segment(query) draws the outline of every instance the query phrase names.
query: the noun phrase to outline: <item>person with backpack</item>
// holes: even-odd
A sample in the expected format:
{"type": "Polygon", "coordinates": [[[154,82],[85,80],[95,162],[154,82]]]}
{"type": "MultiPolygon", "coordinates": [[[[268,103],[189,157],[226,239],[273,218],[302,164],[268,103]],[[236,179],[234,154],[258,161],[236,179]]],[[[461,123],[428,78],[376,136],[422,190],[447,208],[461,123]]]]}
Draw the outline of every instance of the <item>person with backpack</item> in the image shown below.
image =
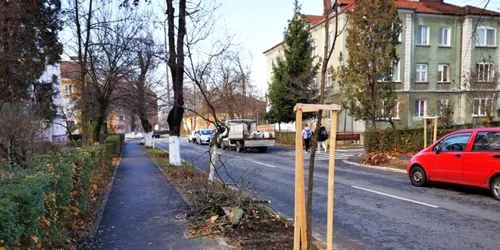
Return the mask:
{"type": "Polygon", "coordinates": [[[310,152],[310,141],[312,137],[313,133],[311,129],[309,128],[307,124],[305,124],[305,126],[302,132],[302,136],[304,139],[305,148],[306,152],[310,152]]]}
{"type": "Polygon", "coordinates": [[[321,147],[323,148],[325,153],[327,152],[327,148],[325,142],[328,138],[328,133],[324,125],[320,125],[320,128],[318,140],[318,146],[317,151],[319,152],[321,151],[321,147]]]}

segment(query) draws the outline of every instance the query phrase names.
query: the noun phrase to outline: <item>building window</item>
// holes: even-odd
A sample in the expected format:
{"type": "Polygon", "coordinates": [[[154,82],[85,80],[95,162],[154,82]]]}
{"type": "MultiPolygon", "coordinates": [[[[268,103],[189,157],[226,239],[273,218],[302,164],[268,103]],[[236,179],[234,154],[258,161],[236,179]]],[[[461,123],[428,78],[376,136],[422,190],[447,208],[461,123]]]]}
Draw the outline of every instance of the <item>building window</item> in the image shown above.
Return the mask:
{"type": "Polygon", "coordinates": [[[477,81],[480,82],[490,82],[494,80],[494,72],[495,66],[493,65],[494,64],[481,62],[482,63],[477,63],[476,66],[477,81]]]}
{"type": "Polygon", "coordinates": [[[333,45],[333,32],[330,31],[328,35],[328,39],[329,43],[328,46],[329,50],[331,50],[333,45]]]}
{"type": "Polygon", "coordinates": [[[489,27],[478,27],[476,31],[476,46],[495,46],[496,44],[496,38],[495,40],[496,34],[496,29],[489,27]]]}
{"type": "Polygon", "coordinates": [[[329,73],[327,73],[326,80],[326,87],[331,87],[332,85],[332,75],[329,73]]]}
{"type": "Polygon", "coordinates": [[[473,101],[473,117],[480,117],[488,115],[488,112],[486,111],[490,111],[489,113],[491,114],[493,110],[493,99],[491,98],[475,98],[473,101]]]}
{"type": "Polygon", "coordinates": [[[313,52],[313,56],[317,56],[318,55],[317,48],[317,40],[315,39],[312,40],[313,52]]]}
{"type": "Polygon", "coordinates": [[[416,67],[416,82],[427,82],[427,64],[417,64],[416,67]]]}
{"type": "Polygon", "coordinates": [[[450,46],[451,44],[450,38],[451,36],[451,29],[449,28],[440,28],[439,31],[439,38],[438,45],[441,46],[450,46]]]}
{"type": "Polygon", "coordinates": [[[400,109],[400,101],[398,100],[396,100],[395,104],[386,116],[386,111],[384,108],[386,104],[386,103],[385,99],[382,103],[382,107],[380,110],[380,115],[381,120],[388,120],[388,117],[391,116],[393,120],[394,119],[400,119],[399,113],[400,109]]]}
{"type": "Polygon", "coordinates": [[[426,116],[427,105],[427,101],[425,100],[416,100],[415,103],[415,117],[418,118],[422,118],[426,116]]]}
{"type": "Polygon", "coordinates": [[[445,115],[446,108],[448,107],[449,100],[447,99],[441,99],[437,101],[437,112],[438,116],[442,116],[445,115]]]}
{"type": "Polygon", "coordinates": [[[331,120],[331,111],[329,110],[327,111],[326,112],[326,120],[331,120]]]}
{"type": "Polygon", "coordinates": [[[429,27],[427,26],[418,26],[417,31],[417,39],[416,44],[419,45],[429,45],[429,27]]]}
{"type": "Polygon", "coordinates": [[[400,75],[400,63],[399,61],[394,65],[393,66],[393,74],[392,78],[393,82],[401,82],[400,75]]]}
{"type": "Polygon", "coordinates": [[[64,92],[67,96],[68,95],[72,94],[72,85],[65,85],[64,88],[64,92]]]}
{"type": "Polygon", "coordinates": [[[447,64],[439,64],[438,67],[438,82],[449,82],[449,65],[447,64]]]}

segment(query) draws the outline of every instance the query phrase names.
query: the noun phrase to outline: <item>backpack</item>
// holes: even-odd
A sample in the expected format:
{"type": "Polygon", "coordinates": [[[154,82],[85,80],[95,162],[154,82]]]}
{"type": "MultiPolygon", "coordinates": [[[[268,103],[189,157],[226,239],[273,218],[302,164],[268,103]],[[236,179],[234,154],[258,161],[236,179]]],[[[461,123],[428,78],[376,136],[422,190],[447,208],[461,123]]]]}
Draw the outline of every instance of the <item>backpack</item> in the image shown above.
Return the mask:
{"type": "Polygon", "coordinates": [[[306,138],[309,139],[310,139],[312,135],[312,131],[309,129],[310,130],[306,130],[306,138]]]}
{"type": "Polygon", "coordinates": [[[322,139],[323,137],[325,140],[328,139],[328,131],[327,133],[326,129],[322,129],[321,132],[322,139]]]}

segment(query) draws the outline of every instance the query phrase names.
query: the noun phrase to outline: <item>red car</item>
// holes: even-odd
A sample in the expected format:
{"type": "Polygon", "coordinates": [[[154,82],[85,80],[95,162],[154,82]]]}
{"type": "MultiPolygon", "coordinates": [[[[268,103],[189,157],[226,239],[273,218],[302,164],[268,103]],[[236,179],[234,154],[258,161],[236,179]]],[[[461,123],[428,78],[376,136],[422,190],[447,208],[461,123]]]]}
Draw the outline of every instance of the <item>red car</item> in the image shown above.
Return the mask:
{"type": "Polygon", "coordinates": [[[495,199],[500,200],[500,128],[480,128],[478,129],[471,129],[461,130],[450,133],[443,137],[427,148],[421,151],[411,158],[407,165],[406,169],[412,184],[416,186],[423,186],[429,182],[442,182],[473,186],[490,189],[495,199]]]}

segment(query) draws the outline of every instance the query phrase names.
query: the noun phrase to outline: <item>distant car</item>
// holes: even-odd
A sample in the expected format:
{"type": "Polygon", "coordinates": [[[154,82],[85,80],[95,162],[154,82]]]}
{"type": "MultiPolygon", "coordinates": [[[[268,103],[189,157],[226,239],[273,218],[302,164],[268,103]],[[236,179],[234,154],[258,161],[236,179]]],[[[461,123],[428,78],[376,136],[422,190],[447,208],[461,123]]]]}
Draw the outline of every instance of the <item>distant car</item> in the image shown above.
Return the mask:
{"type": "Polygon", "coordinates": [[[411,182],[414,186],[423,186],[430,182],[441,182],[458,184],[490,189],[495,199],[500,200],[500,128],[479,128],[477,129],[468,129],[455,131],[446,135],[427,148],[422,150],[410,159],[406,169],[411,182]]]}
{"type": "Polygon", "coordinates": [[[198,130],[195,130],[191,132],[192,133],[188,135],[188,142],[191,143],[195,143],[196,137],[197,132],[198,134],[198,130]]]}
{"type": "Polygon", "coordinates": [[[126,139],[140,139],[144,138],[144,135],[142,133],[138,132],[130,132],[132,133],[127,133],[125,136],[126,139]]]}
{"type": "Polygon", "coordinates": [[[153,138],[160,138],[160,133],[158,131],[154,131],[152,135],[153,138]]]}
{"type": "Polygon", "coordinates": [[[196,134],[196,138],[195,140],[196,144],[208,144],[210,143],[211,135],[213,131],[212,129],[200,129],[198,133],[196,134]]]}

